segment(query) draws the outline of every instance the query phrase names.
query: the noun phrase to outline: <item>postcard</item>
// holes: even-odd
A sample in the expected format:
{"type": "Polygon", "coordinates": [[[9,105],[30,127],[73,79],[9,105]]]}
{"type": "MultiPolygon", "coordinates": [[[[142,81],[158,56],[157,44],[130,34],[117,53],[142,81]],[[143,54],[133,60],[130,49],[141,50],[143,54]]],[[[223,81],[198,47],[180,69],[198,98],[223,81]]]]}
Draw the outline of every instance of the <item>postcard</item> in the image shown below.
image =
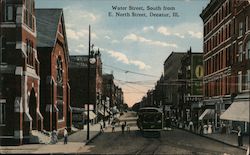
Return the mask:
{"type": "Polygon", "coordinates": [[[242,155],[249,154],[249,144],[250,64],[250,0],[244,0],[21,0],[0,0],[0,154],[20,153],[31,154],[219,154],[242,155]]]}

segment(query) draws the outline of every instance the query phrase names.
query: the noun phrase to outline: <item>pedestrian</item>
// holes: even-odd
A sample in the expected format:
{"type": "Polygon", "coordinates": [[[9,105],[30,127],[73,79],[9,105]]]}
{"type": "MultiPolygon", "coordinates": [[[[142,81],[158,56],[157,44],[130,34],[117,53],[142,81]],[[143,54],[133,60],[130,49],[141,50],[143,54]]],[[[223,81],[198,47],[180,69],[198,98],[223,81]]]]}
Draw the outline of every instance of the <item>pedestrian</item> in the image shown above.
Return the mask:
{"type": "Polygon", "coordinates": [[[189,128],[192,133],[193,131],[193,124],[192,119],[189,123],[189,128]]]}
{"type": "Polygon", "coordinates": [[[55,130],[53,130],[51,134],[51,143],[53,144],[57,143],[57,134],[55,130]]]}
{"type": "Polygon", "coordinates": [[[127,131],[130,132],[130,127],[128,123],[127,126],[127,131]]]}
{"type": "Polygon", "coordinates": [[[122,134],[123,132],[124,134],[125,124],[124,122],[121,126],[122,130],[122,134]]]}
{"type": "Polygon", "coordinates": [[[64,144],[67,144],[68,139],[68,135],[67,128],[65,128],[64,131],[64,144]]]}
{"type": "Polygon", "coordinates": [[[103,132],[104,132],[102,124],[100,122],[100,131],[103,132]]]}
{"type": "Polygon", "coordinates": [[[125,120],[125,125],[126,127],[127,123],[125,120]]]}
{"type": "Polygon", "coordinates": [[[113,122],[111,123],[112,127],[112,132],[115,132],[115,123],[113,122]]]}
{"type": "Polygon", "coordinates": [[[242,137],[241,127],[239,125],[238,127],[238,146],[243,146],[242,137]]]}

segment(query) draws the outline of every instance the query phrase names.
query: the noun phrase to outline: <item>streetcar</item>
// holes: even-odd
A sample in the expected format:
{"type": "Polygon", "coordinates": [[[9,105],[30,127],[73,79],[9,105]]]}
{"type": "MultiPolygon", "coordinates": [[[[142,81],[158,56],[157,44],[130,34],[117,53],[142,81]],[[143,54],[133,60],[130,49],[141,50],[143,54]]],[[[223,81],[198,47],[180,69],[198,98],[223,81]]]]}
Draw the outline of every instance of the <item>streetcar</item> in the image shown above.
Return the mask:
{"type": "Polygon", "coordinates": [[[140,130],[144,135],[147,134],[154,134],[158,135],[163,128],[163,113],[161,109],[154,107],[143,107],[145,108],[140,108],[137,114],[138,114],[137,125],[140,130]]]}

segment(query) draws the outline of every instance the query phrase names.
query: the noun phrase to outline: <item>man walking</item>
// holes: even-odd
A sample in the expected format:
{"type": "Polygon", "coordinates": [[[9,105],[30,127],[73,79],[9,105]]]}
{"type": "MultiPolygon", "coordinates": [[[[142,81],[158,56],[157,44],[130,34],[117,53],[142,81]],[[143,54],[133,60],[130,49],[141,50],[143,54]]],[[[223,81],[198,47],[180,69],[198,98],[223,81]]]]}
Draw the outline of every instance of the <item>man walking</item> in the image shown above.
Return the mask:
{"type": "Polygon", "coordinates": [[[64,144],[67,144],[68,138],[67,140],[68,136],[67,128],[65,128],[64,131],[64,144]]]}
{"type": "Polygon", "coordinates": [[[115,123],[113,122],[111,123],[112,127],[112,132],[115,132],[115,123]]]}
{"type": "Polygon", "coordinates": [[[242,127],[238,126],[238,146],[243,146],[243,142],[241,141],[243,141],[242,136],[241,128],[242,127]]]}
{"type": "Polygon", "coordinates": [[[121,126],[122,130],[122,133],[124,133],[125,125],[123,122],[121,126]]]}

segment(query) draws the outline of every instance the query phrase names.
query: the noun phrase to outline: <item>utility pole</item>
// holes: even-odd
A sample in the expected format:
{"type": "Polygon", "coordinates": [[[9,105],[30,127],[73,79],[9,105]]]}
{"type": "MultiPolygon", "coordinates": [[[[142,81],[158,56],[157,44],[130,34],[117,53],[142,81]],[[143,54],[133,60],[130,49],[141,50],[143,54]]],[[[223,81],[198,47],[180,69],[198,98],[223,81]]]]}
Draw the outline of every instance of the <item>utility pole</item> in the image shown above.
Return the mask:
{"type": "Polygon", "coordinates": [[[90,117],[89,115],[90,99],[90,55],[91,39],[91,28],[89,24],[89,44],[88,59],[88,63],[87,61],[88,69],[88,79],[87,83],[88,93],[88,98],[87,103],[88,101],[87,106],[87,140],[89,140],[89,131],[90,133],[89,128],[90,117]]]}

